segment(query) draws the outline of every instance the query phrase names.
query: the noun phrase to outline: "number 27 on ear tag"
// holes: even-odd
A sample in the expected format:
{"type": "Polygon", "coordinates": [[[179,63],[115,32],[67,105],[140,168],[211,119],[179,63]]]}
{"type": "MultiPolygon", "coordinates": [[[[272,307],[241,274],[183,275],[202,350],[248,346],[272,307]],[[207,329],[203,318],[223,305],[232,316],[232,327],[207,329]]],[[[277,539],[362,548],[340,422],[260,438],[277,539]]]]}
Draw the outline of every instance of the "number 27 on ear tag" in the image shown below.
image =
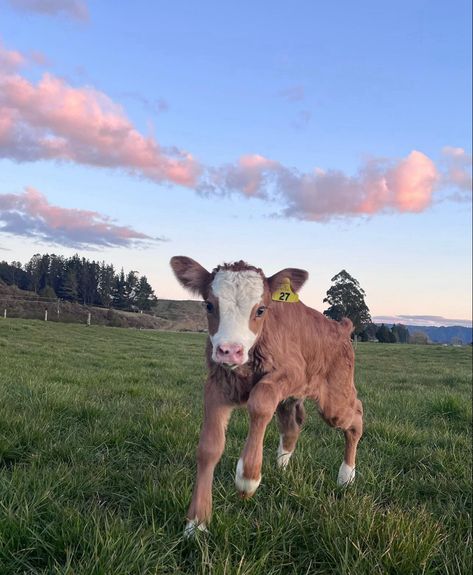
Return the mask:
{"type": "Polygon", "coordinates": [[[294,303],[299,301],[299,297],[297,293],[293,292],[291,286],[289,278],[284,278],[279,288],[272,293],[272,300],[277,301],[294,303]]]}

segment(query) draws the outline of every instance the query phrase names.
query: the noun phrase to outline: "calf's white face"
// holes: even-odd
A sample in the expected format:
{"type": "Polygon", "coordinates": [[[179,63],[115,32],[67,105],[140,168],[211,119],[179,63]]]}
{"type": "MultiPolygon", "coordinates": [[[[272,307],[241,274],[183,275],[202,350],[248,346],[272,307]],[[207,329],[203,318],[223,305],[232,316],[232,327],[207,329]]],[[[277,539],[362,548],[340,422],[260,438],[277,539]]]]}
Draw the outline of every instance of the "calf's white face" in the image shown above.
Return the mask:
{"type": "Polygon", "coordinates": [[[211,284],[211,294],[208,299],[212,301],[212,294],[216,301],[216,305],[210,304],[209,315],[218,309],[218,324],[214,333],[209,333],[213,348],[212,358],[215,362],[237,365],[242,365],[248,361],[248,352],[255,342],[258,334],[250,328],[250,322],[254,316],[264,312],[264,308],[259,308],[262,304],[264,293],[264,285],[262,276],[258,272],[251,270],[238,271],[220,270],[216,274],[211,284]]]}

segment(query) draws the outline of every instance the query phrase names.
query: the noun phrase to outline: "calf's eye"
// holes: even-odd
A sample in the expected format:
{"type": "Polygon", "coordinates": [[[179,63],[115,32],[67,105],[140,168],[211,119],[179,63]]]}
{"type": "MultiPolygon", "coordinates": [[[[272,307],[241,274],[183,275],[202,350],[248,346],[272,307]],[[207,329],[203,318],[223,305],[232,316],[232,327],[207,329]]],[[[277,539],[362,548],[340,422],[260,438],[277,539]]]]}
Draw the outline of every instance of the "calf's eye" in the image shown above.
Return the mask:
{"type": "Polygon", "coordinates": [[[261,317],[264,313],[266,309],[266,307],[264,306],[262,306],[258,308],[256,312],[256,317],[261,317]]]}
{"type": "Polygon", "coordinates": [[[213,311],[214,307],[212,303],[207,301],[206,300],[205,304],[207,312],[210,313],[213,311]]]}

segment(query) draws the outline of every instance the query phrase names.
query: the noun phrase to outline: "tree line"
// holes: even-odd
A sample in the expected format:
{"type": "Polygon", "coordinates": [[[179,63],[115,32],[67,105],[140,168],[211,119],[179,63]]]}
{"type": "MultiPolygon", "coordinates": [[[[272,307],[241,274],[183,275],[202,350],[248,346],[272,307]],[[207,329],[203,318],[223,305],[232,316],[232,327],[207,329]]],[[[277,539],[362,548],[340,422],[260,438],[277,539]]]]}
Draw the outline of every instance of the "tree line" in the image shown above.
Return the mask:
{"type": "Polygon", "coordinates": [[[142,310],[146,311],[150,309],[157,299],[145,275],[139,276],[137,271],[129,271],[126,275],[122,267],[121,272],[116,272],[113,265],[102,262],[91,261],[77,255],[67,258],[53,254],[36,254],[25,264],[15,261],[10,264],[5,261],[0,262],[0,279],[7,284],[16,286],[20,289],[32,291],[43,297],[52,299],[57,298],[86,305],[93,305],[132,311],[142,310]]]}

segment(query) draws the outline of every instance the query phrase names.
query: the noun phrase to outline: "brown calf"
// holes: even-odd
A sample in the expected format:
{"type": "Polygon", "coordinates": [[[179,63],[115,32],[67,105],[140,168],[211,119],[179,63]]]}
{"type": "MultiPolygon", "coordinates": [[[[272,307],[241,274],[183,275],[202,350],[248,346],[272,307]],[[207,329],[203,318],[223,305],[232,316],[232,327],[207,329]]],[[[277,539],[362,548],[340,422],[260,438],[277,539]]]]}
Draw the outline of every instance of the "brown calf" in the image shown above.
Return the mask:
{"type": "Polygon", "coordinates": [[[205,386],[204,419],[197,454],[197,479],[187,517],[186,535],[192,535],[196,529],[205,530],[210,519],[212,506],[212,486],[214,470],[224,450],[226,428],[232,411],[237,406],[246,405],[250,418],[249,433],[236,469],[235,484],[242,497],[251,497],[261,481],[263,442],[266,427],[275,413],[280,433],[277,464],[285,469],[295,448],[304,417],[303,399],[315,400],[321,416],[329,425],[343,430],[345,437],[345,456],[338,473],[338,484],[347,485],[354,480],[356,451],[363,427],[363,410],[354,385],[354,355],[350,339],[352,324],[347,318],[338,324],[298,301],[297,293],[308,277],[307,271],[291,268],[285,269],[267,279],[261,270],[241,262],[218,267],[210,273],[192,259],[180,256],[172,258],[171,266],[180,283],[205,299],[208,313],[209,337],[207,344],[208,379],[205,386]]]}

